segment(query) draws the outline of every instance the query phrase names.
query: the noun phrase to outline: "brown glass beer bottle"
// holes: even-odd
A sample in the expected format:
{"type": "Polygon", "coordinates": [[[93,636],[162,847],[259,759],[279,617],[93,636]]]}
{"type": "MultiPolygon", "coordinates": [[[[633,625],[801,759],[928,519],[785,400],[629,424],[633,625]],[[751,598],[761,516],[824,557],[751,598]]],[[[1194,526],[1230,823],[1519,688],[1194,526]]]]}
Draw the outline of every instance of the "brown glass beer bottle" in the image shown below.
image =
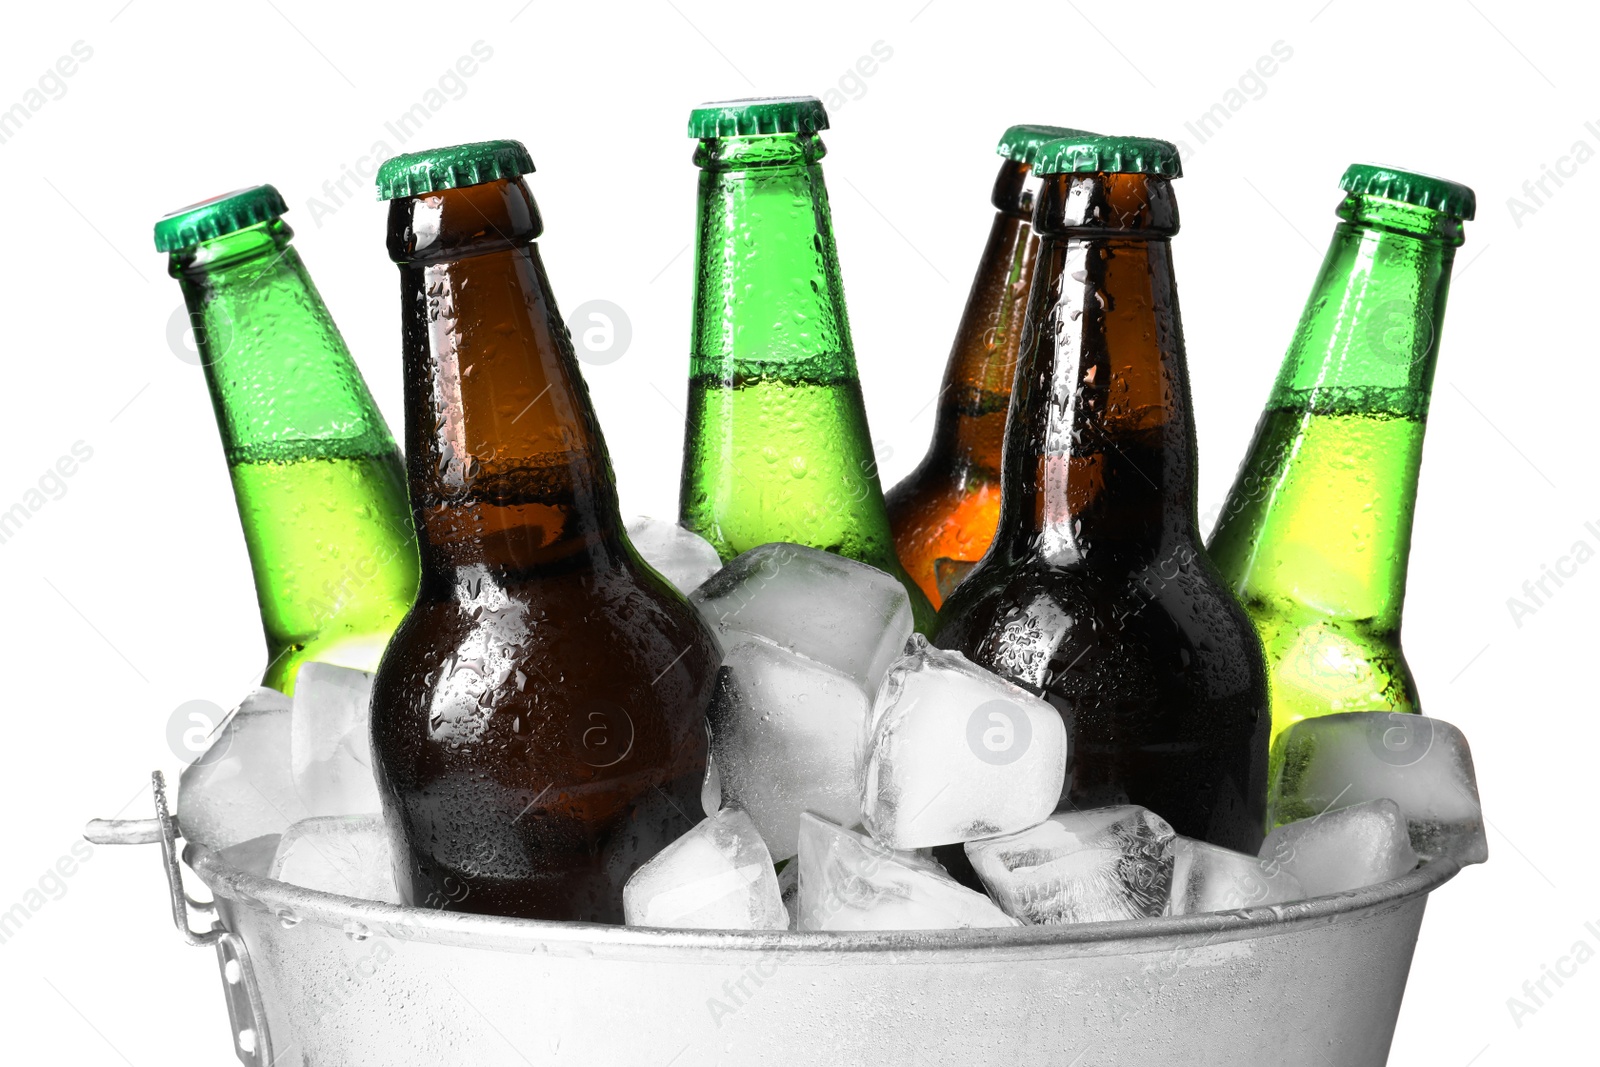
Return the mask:
{"type": "Polygon", "coordinates": [[[413,905],[545,919],[622,922],[622,885],[637,867],[700,820],[707,747],[704,717],[720,657],[714,639],[682,596],[642,561],[625,535],[606,449],[535,243],[543,224],[522,175],[534,170],[524,147],[515,141],[494,141],[395,157],[378,172],[379,197],[390,200],[388,250],[401,269],[407,478],[423,571],[416,603],[394,635],[377,673],[371,707],[374,758],[402,897],[413,905]]]}
{"type": "Polygon", "coordinates": [[[990,197],[996,212],[952,346],[938,397],[936,420],[930,449],[916,468],[885,495],[896,549],[906,571],[936,607],[985,552],[993,536],[1000,510],[1000,468],[1004,428],[1038,243],[1029,224],[1039,183],[1030,168],[1041,143],[1084,133],[1070,128],[1028,124],[1007,128],[996,150],[1003,160],[990,197]]]}
{"type": "Polygon", "coordinates": [[[1181,174],[1176,149],[1166,141],[1084,136],[1041,146],[1033,168],[1043,179],[1033,223],[1041,241],[1003,449],[1001,518],[991,550],[945,603],[935,641],[1043,695],[1064,715],[1074,747],[1063,807],[1138,803],[1166,818],[1181,834],[1254,854],[1263,838],[1269,720],[1267,682],[1261,647],[1249,620],[1201,548],[1196,501],[1196,447],[1170,240],[1179,227],[1171,180],[1181,174]]]}

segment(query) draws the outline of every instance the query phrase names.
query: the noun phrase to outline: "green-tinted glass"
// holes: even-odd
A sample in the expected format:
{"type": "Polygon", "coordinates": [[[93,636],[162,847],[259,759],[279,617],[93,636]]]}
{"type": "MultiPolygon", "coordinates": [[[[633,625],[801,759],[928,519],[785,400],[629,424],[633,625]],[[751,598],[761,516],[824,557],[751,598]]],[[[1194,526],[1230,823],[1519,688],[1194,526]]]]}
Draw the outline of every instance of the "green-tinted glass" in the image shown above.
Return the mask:
{"type": "Polygon", "coordinates": [[[702,139],[695,157],[702,170],[699,183],[696,278],[688,420],[680,503],[681,522],[710,540],[725,559],[766,542],[787,541],[841,553],[894,574],[906,585],[921,629],[934,617],[923,592],[905,575],[893,546],[853,351],[822,169],[823,143],[810,133],[702,139]]]}
{"type": "Polygon", "coordinates": [[[1341,219],[1244,462],[1211,538],[1210,553],[1252,617],[1263,639],[1272,686],[1274,739],[1301,718],[1346,711],[1417,712],[1418,697],[1398,639],[1424,430],[1454,252],[1463,239],[1459,216],[1387,197],[1351,192],[1338,209],[1341,219]]]}
{"type": "Polygon", "coordinates": [[[277,217],[172,253],[168,269],[180,283],[195,331],[223,442],[253,570],[270,657],[263,684],[291,693],[300,663],[313,660],[373,671],[393,629],[412,605],[419,569],[400,453],[291,241],[292,231],[277,217]]]}

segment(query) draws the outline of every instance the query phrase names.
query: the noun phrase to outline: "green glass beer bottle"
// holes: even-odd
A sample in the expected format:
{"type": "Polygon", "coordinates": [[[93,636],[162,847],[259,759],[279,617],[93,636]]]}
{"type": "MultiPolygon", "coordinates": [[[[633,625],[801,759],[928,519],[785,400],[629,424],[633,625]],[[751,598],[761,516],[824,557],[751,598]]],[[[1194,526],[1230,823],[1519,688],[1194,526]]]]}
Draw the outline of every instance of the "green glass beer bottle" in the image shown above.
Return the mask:
{"type": "Polygon", "coordinates": [[[919,631],[931,625],[934,609],[896,557],[853,352],[821,161],[825,150],[818,133],[829,126],[825,109],[814,96],[741,100],[702,105],[690,114],[689,135],[700,140],[694,158],[699,168],[695,300],[685,452],[680,495],[680,522],[713,543],[725,560],[767,542],[792,542],[845,555],[895,575],[908,590],[919,631]]]}
{"type": "Polygon", "coordinates": [[[1301,718],[1347,711],[1418,712],[1417,694],[1399,642],[1409,548],[1424,432],[1453,258],[1476,202],[1472,190],[1456,182],[1358,163],[1344,172],[1338,225],[1250,446],[1209,543],[1210,555],[1249,613],[1263,640],[1270,675],[1273,739],[1301,718]]]}
{"type": "Polygon", "coordinates": [[[1082,134],[1084,130],[1023,123],[1006,129],[996,149],[1003,161],[990,195],[995,214],[946,366],[931,445],[921,464],[885,494],[899,559],[936,608],[987,549],[999,518],[1002,444],[1026,306],[1039,242],[1029,225],[1039,181],[1030,170],[1041,143],[1082,134]]]}
{"type": "Polygon", "coordinates": [[[419,579],[401,454],[292,242],[292,231],[280,217],[288,209],[274,186],[263,185],[220,196],[175,212],[155,224],[155,247],[169,254],[169,273],[178,280],[187,306],[221,435],[254,576],[269,658],[262,684],[291,694],[299,666],[309,660],[374,671],[392,631],[412,604],[419,579]]]}

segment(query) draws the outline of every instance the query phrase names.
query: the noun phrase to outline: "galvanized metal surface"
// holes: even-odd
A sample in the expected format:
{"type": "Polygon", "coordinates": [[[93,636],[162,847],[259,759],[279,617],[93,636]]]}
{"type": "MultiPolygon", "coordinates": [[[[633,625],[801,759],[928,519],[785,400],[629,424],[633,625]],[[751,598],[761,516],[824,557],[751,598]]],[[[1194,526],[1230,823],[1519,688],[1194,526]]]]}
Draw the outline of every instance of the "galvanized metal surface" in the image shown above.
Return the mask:
{"type": "MultiPolygon", "coordinates": [[[[212,851],[190,844],[183,858],[214,895],[215,922],[207,932],[189,927],[193,906],[172,863],[174,914],[190,943],[216,943],[241,1061],[249,1065],[500,1065],[587,1064],[689,1067],[701,1064],[872,1065],[1121,1065],[1376,1067],[1385,1063],[1428,893],[1458,873],[1453,860],[1435,861],[1389,883],[1311,901],[1225,913],[1058,927],[848,934],[680,931],[530,921],[392,906],[307,890],[233,867],[212,851]]],[[[172,821],[157,807],[164,851],[174,846],[172,821]]]]}

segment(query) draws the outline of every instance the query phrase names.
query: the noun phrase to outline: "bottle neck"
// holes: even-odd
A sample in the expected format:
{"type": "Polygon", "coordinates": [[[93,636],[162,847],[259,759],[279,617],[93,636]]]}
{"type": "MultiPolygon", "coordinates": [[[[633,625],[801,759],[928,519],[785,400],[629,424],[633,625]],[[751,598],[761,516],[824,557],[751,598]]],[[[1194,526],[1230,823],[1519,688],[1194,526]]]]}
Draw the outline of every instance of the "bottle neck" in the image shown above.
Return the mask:
{"type": "Polygon", "coordinates": [[[396,446],[332,319],[292,243],[292,230],[280,220],[272,220],[172,254],[168,272],[179,281],[190,316],[229,464],[266,461],[285,462],[308,458],[352,458],[389,455],[396,446]]]}
{"type": "Polygon", "coordinates": [[[1455,250],[1463,240],[1461,220],[1434,211],[1352,194],[1338,208],[1339,222],[1273,389],[1268,408],[1371,409],[1419,419],[1426,418],[1455,250]]]}
{"type": "Polygon", "coordinates": [[[815,135],[783,134],[701,140],[694,157],[701,169],[697,210],[696,287],[690,373],[731,383],[748,377],[778,377],[790,381],[837,382],[857,378],[826,189],[820,164],[826,149],[815,135]]]}
{"type": "Polygon", "coordinates": [[[1003,460],[1002,507],[997,544],[1014,558],[1034,556],[1054,565],[1140,566],[1162,552],[1198,543],[1195,492],[1196,452],[1170,242],[1178,227],[1177,207],[1168,180],[1140,175],[1074,174],[1046,179],[1033,222],[1041,241],[1022,342],[1023,356],[1011,402],[1003,460]]]}
{"type": "Polygon", "coordinates": [[[425,578],[469,572],[488,575],[613,564],[620,558],[622,539],[616,492],[602,436],[535,244],[543,226],[530,193],[519,178],[394,200],[390,207],[389,250],[401,273],[408,483],[425,578]]]}
{"type": "Polygon", "coordinates": [[[1039,245],[1029,221],[1039,183],[1026,163],[1003,162],[991,198],[997,211],[958,327],[942,384],[933,449],[943,460],[939,467],[957,476],[976,467],[998,473],[1001,460],[1003,429],[1015,374],[1025,315],[1039,245]]]}

